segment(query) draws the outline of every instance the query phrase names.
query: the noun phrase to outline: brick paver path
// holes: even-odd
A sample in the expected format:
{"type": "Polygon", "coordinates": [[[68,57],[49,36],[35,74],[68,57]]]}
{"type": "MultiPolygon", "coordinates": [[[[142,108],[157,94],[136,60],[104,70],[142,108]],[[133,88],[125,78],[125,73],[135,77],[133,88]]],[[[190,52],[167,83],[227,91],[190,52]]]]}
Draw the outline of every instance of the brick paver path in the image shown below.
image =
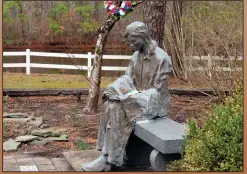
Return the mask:
{"type": "Polygon", "coordinates": [[[35,169],[39,171],[74,171],[70,164],[69,164],[65,158],[50,158],[41,156],[37,156],[19,155],[13,155],[9,156],[4,156],[3,159],[3,171],[21,171],[21,168],[29,169],[27,168],[29,168],[35,171],[35,169]],[[21,166],[25,166],[26,167],[19,167],[21,166]]]}

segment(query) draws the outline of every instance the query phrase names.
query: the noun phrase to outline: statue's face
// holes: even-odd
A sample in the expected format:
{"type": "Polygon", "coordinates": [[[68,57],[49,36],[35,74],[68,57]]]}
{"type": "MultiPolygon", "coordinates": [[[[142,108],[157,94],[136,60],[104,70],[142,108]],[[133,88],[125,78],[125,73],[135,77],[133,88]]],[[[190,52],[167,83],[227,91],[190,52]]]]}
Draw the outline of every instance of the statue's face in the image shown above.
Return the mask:
{"type": "Polygon", "coordinates": [[[141,37],[128,35],[127,38],[127,43],[132,50],[135,51],[140,51],[143,47],[145,43],[143,39],[141,37]]]}

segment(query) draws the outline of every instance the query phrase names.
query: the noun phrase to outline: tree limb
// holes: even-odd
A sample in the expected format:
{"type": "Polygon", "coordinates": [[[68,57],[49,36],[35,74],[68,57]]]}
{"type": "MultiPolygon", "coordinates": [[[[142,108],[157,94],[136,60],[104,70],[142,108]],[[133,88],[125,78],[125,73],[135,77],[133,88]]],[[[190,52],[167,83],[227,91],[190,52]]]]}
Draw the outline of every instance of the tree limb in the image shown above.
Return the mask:
{"type": "Polygon", "coordinates": [[[132,7],[135,7],[144,2],[145,1],[137,1],[136,4],[132,5],[132,7]]]}

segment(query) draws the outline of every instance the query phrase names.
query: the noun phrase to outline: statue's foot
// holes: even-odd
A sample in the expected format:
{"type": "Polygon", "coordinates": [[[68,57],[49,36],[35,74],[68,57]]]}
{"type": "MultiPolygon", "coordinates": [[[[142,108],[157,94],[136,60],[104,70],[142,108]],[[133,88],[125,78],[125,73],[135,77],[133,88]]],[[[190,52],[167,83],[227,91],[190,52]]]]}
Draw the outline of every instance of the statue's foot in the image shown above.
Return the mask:
{"type": "Polygon", "coordinates": [[[105,156],[103,155],[100,156],[100,157],[93,161],[82,166],[82,170],[84,171],[93,172],[105,171],[109,171],[111,170],[111,166],[107,161],[105,156]]]}

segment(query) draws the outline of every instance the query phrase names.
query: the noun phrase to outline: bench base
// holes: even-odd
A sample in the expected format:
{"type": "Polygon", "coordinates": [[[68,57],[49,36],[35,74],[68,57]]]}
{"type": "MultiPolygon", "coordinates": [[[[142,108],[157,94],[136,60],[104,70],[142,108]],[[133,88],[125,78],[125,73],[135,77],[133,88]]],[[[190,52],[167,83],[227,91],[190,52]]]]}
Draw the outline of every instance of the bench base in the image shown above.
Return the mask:
{"type": "Polygon", "coordinates": [[[151,166],[152,170],[155,171],[167,171],[167,165],[172,161],[177,160],[181,158],[181,154],[179,153],[167,154],[163,154],[157,150],[155,149],[144,141],[139,138],[132,133],[130,137],[126,148],[125,165],[130,166],[139,166],[143,165],[147,166],[151,166]]]}
{"type": "Polygon", "coordinates": [[[147,143],[136,136],[132,133],[129,138],[128,143],[126,147],[125,164],[125,165],[129,166],[146,165],[150,165],[150,155],[152,151],[154,148],[147,143]]]}
{"type": "Polygon", "coordinates": [[[177,160],[181,158],[181,154],[163,154],[158,151],[155,149],[151,152],[150,156],[150,160],[151,166],[153,171],[167,171],[167,165],[170,164],[171,161],[177,160]]]}

